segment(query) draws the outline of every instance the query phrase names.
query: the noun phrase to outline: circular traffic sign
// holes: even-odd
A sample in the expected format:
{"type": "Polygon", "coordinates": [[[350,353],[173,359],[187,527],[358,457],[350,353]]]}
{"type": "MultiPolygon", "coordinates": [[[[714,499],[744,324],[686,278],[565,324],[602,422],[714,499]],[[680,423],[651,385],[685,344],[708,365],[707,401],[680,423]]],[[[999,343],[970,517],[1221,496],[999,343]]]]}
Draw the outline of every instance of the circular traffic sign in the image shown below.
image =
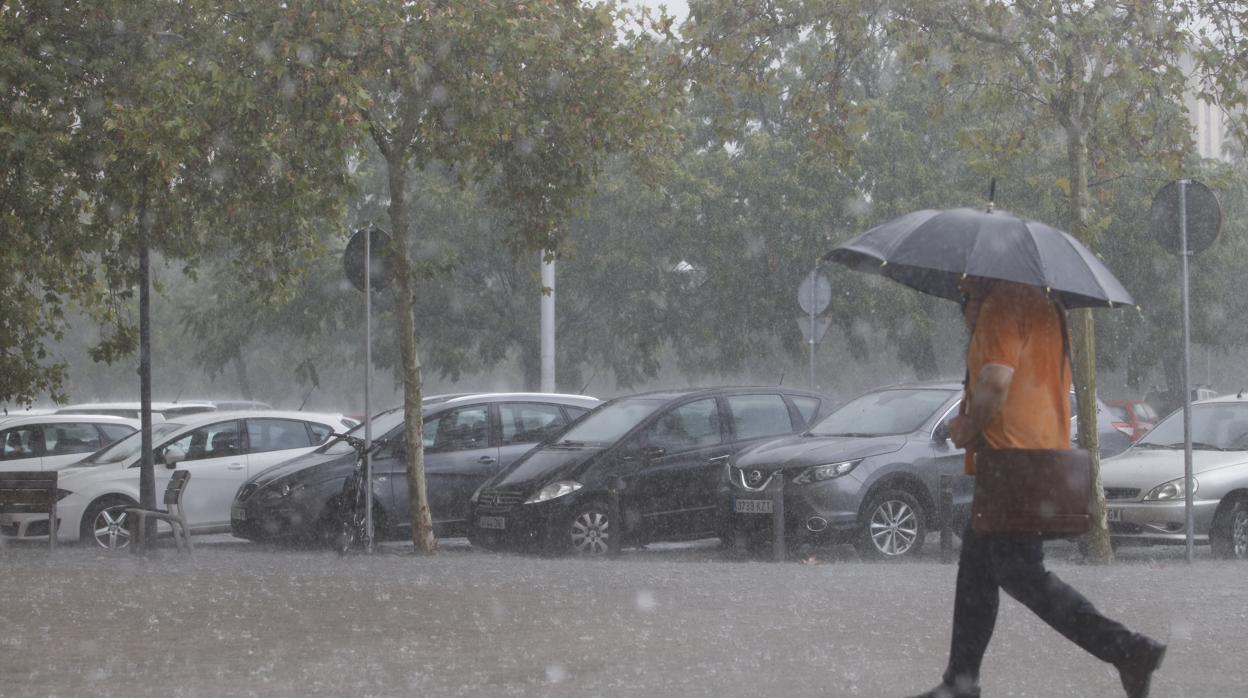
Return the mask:
{"type": "Polygon", "coordinates": [[[830,282],[826,276],[815,271],[811,271],[802,281],[798,290],[798,303],[807,314],[817,314],[823,312],[829,305],[832,293],[830,282]]]}
{"type": "Polygon", "coordinates": [[[345,273],[352,284],[361,291],[365,290],[365,235],[368,235],[369,276],[372,290],[380,290],[386,287],[390,281],[390,275],[384,260],[386,246],[390,245],[390,235],[374,225],[354,232],[348,243],[343,258],[345,273]]]}
{"type": "Polygon", "coordinates": [[[1163,186],[1155,195],[1150,212],[1150,230],[1155,240],[1167,250],[1175,254],[1181,254],[1182,244],[1180,212],[1186,211],[1187,247],[1189,254],[1196,254],[1208,248],[1217,239],[1222,222],[1221,208],[1215,194],[1205,185],[1197,181],[1187,181],[1182,184],[1185,206],[1180,205],[1180,182],[1172,181],[1163,186]]]}

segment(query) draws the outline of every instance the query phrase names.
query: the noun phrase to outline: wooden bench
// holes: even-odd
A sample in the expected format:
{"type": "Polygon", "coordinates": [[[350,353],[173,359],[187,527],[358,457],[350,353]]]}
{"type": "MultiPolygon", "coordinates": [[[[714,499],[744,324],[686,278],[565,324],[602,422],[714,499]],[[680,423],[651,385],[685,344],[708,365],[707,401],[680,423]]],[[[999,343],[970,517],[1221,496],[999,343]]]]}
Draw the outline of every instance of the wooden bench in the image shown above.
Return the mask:
{"type": "Polygon", "coordinates": [[[57,542],[57,491],[58,473],[54,471],[19,471],[0,473],[0,513],[43,514],[48,515],[49,541],[49,548],[55,550],[57,542]]]}

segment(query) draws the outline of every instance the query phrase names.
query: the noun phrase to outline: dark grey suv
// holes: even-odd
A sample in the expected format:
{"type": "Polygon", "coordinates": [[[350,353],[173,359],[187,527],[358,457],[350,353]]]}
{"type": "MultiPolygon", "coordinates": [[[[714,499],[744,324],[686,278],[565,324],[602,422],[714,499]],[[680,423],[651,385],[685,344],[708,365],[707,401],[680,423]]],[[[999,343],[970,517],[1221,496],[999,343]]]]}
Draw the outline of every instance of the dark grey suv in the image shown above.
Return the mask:
{"type": "Polygon", "coordinates": [[[794,544],[853,543],[863,555],[878,558],[901,558],[918,551],[936,518],[939,475],[953,476],[953,513],[955,522],[966,522],[973,492],[973,479],[963,473],[964,452],[948,439],[945,424],[956,412],[962,392],[960,383],[943,383],[889,387],[867,393],[841,407],[803,434],[760,444],[738,454],[731,462],[721,494],[721,511],[735,529],[751,543],[770,539],[771,519],[767,488],[775,476],[784,478],[786,539],[794,544]]]}
{"type": "MultiPolygon", "coordinates": [[[[771,504],[766,490],[774,477],[784,477],[786,540],[794,544],[852,543],[865,556],[882,559],[902,558],[920,551],[927,533],[936,525],[940,475],[950,475],[953,483],[952,526],[959,534],[969,515],[974,479],[964,474],[964,451],[948,440],[947,421],[955,415],[962,395],[961,383],[946,382],[892,386],[867,393],[842,406],[802,435],[766,442],[740,452],[731,463],[721,493],[721,514],[727,527],[746,537],[746,543],[755,548],[771,537],[771,504]]],[[[1128,440],[1114,428],[1108,412],[1098,397],[1098,428],[1102,458],[1121,452],[1128,440]]],[[[1076,422],[1072,417],[1072,442],[1076,422]]]]}

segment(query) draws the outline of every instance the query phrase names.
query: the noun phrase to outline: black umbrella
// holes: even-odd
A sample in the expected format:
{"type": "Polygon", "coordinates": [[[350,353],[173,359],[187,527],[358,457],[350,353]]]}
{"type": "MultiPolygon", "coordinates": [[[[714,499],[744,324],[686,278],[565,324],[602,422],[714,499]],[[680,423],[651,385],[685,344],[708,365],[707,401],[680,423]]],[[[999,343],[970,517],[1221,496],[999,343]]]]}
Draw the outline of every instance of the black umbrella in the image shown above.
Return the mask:
{"type": "Polygon", "coordinates": [[[958,281],[965,275],[1012,281],[1042,287],[1068,308],[1135,305],[1130,294],[1095,255],[1068,233],[1002,210],[990,211],[962,208],[945,210],[922,210],[888,221],[831,250],[825,257],[856,270],[881,275],[926,293],[953,300],[960,300],[958,281]]]}

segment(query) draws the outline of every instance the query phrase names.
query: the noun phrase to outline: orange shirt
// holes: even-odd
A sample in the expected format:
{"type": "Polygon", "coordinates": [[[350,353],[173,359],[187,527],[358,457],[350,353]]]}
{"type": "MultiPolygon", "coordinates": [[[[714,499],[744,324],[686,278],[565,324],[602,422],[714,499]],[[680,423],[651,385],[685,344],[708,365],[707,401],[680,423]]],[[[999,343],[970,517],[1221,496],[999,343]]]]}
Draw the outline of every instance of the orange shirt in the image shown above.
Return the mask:
{"type": "MultiPolygon", "coordinates": [[[[1039,287],[1007,282],[997,282],[983,302],[968,349],[967,362],[969,373],[967,400],[973,395],[981,369],[986,364],[998,364],[1015,369],[1002,409],[989,421],[984,430],[984,443],[991,448],[1037,448],[1058,449],[1070,447],[1070,410],[1069,393],[1071,385],[1070,363],[1064,355],[1062,333],[1057,307],[1039,287]]],[[[966,472],[974,475],[974,455],[972,447],[966,451],[966,472]]]]}

